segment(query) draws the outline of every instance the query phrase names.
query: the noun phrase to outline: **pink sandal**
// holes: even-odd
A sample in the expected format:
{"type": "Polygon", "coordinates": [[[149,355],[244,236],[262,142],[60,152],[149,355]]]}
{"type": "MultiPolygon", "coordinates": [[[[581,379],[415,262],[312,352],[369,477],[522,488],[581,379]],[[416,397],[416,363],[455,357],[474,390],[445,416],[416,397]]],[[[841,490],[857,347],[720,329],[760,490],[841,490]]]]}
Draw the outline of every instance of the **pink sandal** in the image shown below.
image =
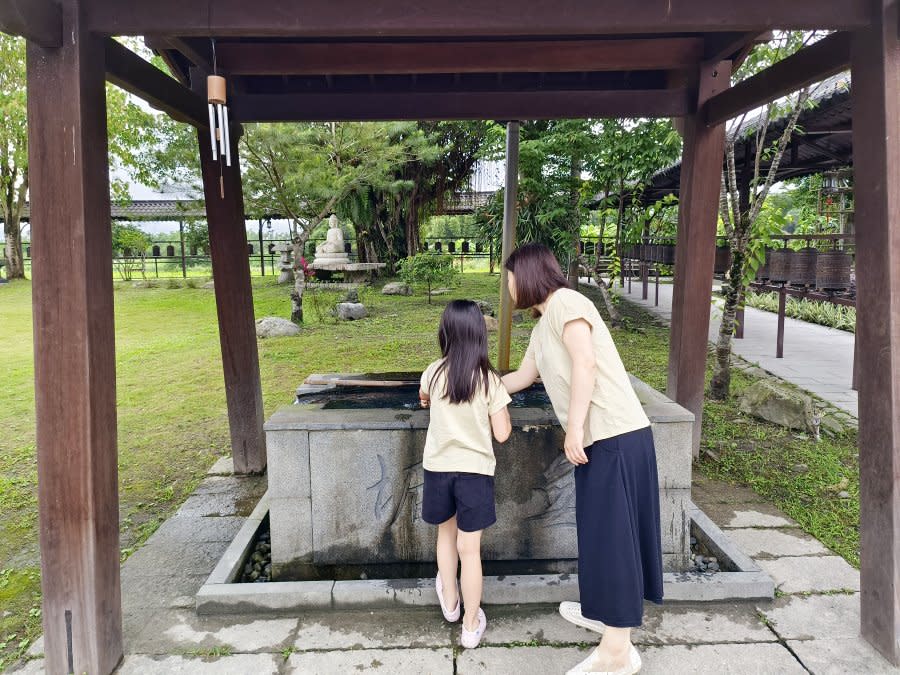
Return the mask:
{"type": "Polygon", "coordinates": [[[443,593],[443,587],[440,574],[439,572],[436,577],[436,590],[437,594],[444,618],[449,622],[455,622],[459,620],[461,612],[460,596],[458,582],[457,585],[457,603],[455,609],[450,611],[446,608],[443,593]]]}

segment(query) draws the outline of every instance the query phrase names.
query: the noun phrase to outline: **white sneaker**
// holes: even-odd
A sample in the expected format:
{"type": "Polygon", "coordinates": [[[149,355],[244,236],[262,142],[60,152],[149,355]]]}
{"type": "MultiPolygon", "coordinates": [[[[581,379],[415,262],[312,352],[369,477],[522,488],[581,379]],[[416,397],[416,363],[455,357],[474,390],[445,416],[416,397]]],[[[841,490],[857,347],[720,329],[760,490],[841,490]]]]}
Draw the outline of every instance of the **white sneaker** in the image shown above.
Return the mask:
{"type": "Polygon", "coordinates": [[[559,608],[559,613],[563,618],[572,623],[579,626],[602,634],[605,631],[606,625],[599,621],[585,618],[582,614],[580,603],[576,602],[565,601],[560,603],[559,608]]]}
{"type": "Polygon", "coordinates": [[[641,670],[642,664],[641,657],[633,644],[630,648],[629,659],[629,664],[622,668],[614,671],[596,671],[591,669],[595,661],[596,653],[598,648],[592,651],[587,658],[573,668],[568,671],[565,675],[636,675],[641,670]]]}
{"type": "Polygon", "coordinates": [[[455,607],[451,612],[446,608],[443,593],[442,581],[439,572],[436,577],[435,586],[441,609],[445,620],[452,623],[459,620],[461,611],[461,604],[458,583],[457,586],[457,602],[455,607]]]}
{"type": "Polygon", "coordinates": [[[463,624],[461,634],[461,642],[462,646],[468,649],[472,649],[478,646],[486,628],[486,616],[480,607],[478,613],[478,622],[475,631],[469,631],[465,626],[465,621],[463,624]]]}

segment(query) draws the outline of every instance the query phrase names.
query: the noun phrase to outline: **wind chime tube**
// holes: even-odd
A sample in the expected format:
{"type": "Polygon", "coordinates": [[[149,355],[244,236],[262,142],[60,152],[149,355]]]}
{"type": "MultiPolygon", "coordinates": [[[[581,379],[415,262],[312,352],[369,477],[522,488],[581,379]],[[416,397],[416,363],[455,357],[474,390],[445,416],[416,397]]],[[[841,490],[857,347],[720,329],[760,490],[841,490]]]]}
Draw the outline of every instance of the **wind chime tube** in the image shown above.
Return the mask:
{"type": "Polygon", "coordinates": [[[214,105],[210,103],[208,105],[210,134],[211,140],[212,158],[215,162],[218,159],[215,116],[214,105]]]}
{"type": "Polygon", "coordinates": [[[230,134],[229,115],[227,106],[223,106],[223,120],[224,122],[222,130],[224,141],[224,147],[226,164],[229,168],[231,165],[230,140],[230,134]]]}
{"type": "Polygon", "coordinates": [[[220,154],[224,156],[225,152],[225,148],[223,126],[223,107],[221,103],[216,106],[217,110],[218,132],[219,150],[220,154]]]}

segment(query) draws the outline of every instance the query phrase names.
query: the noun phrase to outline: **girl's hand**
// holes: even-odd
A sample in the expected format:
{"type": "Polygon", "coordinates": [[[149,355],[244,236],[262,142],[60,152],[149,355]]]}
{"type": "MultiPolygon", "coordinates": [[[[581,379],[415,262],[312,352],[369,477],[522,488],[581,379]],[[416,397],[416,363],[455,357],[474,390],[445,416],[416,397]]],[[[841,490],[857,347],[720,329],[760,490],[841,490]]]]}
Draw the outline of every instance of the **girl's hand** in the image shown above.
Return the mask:
{"type": "Polygon", "coordinates": [[[576,466],[588,463],[588,459],[583,447],[584,433],[583,428],[570,428],[565,437],[564,448],[567,460],[576,466]]]}
{"type": "Polygon", "coordinates": [[[420,390],[419,396],[420,400],[420,404],[422,408],[428,408],[430,404],[430,396],[421,391],[420,390]]]}

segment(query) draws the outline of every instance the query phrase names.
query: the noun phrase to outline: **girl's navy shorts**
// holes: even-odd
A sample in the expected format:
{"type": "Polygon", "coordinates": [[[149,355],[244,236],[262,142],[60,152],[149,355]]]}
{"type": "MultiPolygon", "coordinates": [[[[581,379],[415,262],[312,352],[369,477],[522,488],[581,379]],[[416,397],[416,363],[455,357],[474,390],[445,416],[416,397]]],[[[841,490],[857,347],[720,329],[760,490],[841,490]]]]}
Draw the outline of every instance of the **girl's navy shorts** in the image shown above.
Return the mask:
{"type": "Polygon", "coordinates": [[[422,517],[425,522],[436,525],[444,522],[456,515],[458,529],[467,532],[473,532],[485,529],[496,521],[494,490],[494,476],[462,472],[432,472],[425,469],[422,508],[422,517]]]}

